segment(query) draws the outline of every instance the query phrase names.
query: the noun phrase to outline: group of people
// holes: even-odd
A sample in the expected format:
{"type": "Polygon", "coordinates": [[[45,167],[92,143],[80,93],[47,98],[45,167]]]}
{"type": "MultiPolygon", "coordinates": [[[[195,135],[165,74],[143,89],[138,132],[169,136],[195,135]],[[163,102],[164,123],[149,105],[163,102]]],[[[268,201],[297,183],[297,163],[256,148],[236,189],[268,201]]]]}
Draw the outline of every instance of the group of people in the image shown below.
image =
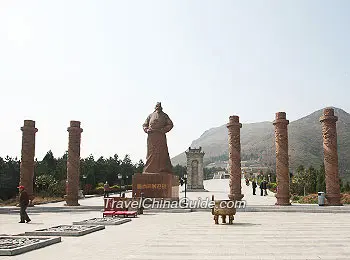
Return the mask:
{"type": "MultiPolygon", "coordinates": [[[[267,193],[267,181],[264,179],[260,184],[259,189],[260,187],[260,196],[265,196],[269,195],[267,193]]],[[[256,195],[257,182],[256,183],[255,179],[252,181],[253,195],[256,195]]],[[[249,179],[248,182],[247,186],[249,186],[249,179]]],[[[247,184],[247,179],[246,182],[247,184]]]]}

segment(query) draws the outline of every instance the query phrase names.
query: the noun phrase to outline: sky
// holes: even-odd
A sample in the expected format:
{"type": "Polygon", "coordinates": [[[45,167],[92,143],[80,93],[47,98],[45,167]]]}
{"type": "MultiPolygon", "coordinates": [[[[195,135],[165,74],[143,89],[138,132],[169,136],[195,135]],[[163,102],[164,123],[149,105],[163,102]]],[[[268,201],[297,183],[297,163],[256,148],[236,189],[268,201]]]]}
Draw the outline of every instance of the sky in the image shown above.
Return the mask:
{"type": "Polygon", "coordinates": [[[174,122],[174,129],[167,134],[170,158],[184,151],[205,131],[227,123],[230,115],[238,115],[242,123],[273,121],[276,112],[285,111],[290,122],[327,106],[336,106],[350,113],[350,15],[350,1],[294,0],[287,1],[271,0],[244,1],[224,0],[135,0],[131,1],[105,0],[48,1],[44,0],[2,0],[0,4],[0,156],[20,157],[23,120],[34,120],[38,129],[36,136],[36,158],[41,160],[49,149],[57,156],[62,156],[67,149],[69,120],[79,120],[83,129],[81,144],[81,158],[91,154],[97,157],[129,154],[134,162],[146,157],[146,135],[142,129],[142,125],[148,115],[153,112],[156,103],[161,101],[164,110],[174,122]]]}

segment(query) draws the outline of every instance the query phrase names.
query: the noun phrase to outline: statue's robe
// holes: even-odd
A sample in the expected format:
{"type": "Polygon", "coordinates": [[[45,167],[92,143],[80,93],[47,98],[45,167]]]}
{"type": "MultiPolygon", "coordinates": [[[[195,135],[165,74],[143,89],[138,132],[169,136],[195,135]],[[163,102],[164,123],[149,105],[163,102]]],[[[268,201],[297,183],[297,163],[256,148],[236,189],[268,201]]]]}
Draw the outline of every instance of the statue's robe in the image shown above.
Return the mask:
{"type": "Polygon", "coordinates": [[[148,129],[152,131],[148,133],[147,144],[147,155],[146,162],[145,166],[143,170],[144,173],[172,173],[172,167],[169,155],[166,136],[166,133],[170,131],[173,127],[173,123],[167,114],[162,111],[157,111],[157,110],[149,115],[143,125],[144,130],[147,131],[148,129]]]}

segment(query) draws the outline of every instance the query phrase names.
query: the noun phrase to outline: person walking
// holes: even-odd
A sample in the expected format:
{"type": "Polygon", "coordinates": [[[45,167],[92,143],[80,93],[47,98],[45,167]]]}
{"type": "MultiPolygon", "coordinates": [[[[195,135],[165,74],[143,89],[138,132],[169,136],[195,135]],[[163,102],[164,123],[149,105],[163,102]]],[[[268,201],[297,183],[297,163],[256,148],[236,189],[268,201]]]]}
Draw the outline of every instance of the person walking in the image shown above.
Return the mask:
{"type": "Polygon", "coordinates": [[[265,179],[263,182],[264,196],[267,196],[267,182],[265,179]]]}
{"type": "Polygon", "coordinates": [[[20,213],[20,222],[18,223],[23,223],[27,222],[27,223],[31,221],[31,220],[28,215],[26,211],[27,208],[29,204],[29,197],[27,192],[26,191],[24,186],[22,185],[21,185],[17,188],[19,188],[19,195],[20,213]]]}
{"type": "Polygon", "coordinates": [[[106,181],[104,185],[104,198],[108,197],[109,195],[110,186],[109,185],[107,181],[106,181]]]}
{"type": "Polygon", "coordinates": [[[260,190],[260,196],[263,196],[263,182],[262,180],[259,186],[260,190]]]}
{"type": "Polygon", "coordinates": [[[253,195],[256,195],[256,192],[257,184],[255,180],[255,179],[252,181],[253,195]]]}

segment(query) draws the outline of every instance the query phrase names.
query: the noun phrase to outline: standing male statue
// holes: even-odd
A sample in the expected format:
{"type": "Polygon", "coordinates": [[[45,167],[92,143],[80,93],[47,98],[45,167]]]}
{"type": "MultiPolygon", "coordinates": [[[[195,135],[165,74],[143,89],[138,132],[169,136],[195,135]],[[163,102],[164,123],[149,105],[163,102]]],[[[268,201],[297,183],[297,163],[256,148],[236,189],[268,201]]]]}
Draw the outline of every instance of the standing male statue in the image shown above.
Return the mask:
{"type": "Polygon", "coordinates": [[[147,143],[147,157],[145,166],[143,170],[144,173],[172,173],[172,167],[169,155],[166,137],[166,133],[170,131],[173,127],[173,123],[167,114],[163,112],[163,110],[160,102],[158,102],[153,113],[148,116],[143,126],[144,132],[148,134],[147,143]]]}

